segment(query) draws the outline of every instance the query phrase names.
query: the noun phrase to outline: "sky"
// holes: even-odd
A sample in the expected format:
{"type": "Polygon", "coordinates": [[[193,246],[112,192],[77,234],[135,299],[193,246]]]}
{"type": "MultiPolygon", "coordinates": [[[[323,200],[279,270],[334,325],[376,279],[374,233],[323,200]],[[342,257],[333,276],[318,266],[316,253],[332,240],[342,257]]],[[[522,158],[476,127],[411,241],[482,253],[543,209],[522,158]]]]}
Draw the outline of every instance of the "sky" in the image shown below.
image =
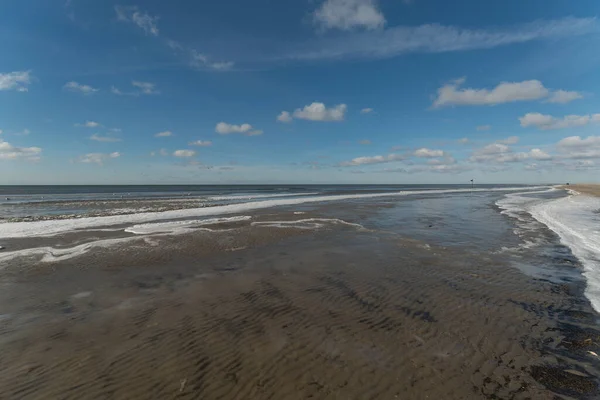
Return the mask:
{"type": "Polygon", "coordinates": [[[75,184],[450,183],[533,183],[600,182],[600,3],[596,0],[455,0],[229,0],[213,1],[171,0],[6,0],[0,15],[0,184],[75,184]]]}

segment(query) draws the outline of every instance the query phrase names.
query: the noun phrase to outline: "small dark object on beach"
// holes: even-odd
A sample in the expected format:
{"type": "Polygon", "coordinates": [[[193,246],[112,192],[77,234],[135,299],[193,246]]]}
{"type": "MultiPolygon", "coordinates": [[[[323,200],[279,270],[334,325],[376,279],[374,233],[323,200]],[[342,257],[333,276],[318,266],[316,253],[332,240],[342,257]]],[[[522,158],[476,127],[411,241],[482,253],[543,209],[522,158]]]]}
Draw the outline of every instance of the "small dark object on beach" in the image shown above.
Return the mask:
{"type": "Polygon", "coordinates": [[[567,182],[566,185],[567,186],[571,185],[567,182]]]}
{"type": "Polygon", "coordinates": [[[5,248],[6,247],[0,246],[0,250],[4,250],[5,248]]]}
{"type": "Polygon", "coordinates": [[[6,200],[9,201],[11,199],[8,197],[6,197],[6,200]]]}
{"type": "Polygon", "coordinates": [[[433,226],[434,225],[429,225],[429,228],[432,228],[433,226]]]}

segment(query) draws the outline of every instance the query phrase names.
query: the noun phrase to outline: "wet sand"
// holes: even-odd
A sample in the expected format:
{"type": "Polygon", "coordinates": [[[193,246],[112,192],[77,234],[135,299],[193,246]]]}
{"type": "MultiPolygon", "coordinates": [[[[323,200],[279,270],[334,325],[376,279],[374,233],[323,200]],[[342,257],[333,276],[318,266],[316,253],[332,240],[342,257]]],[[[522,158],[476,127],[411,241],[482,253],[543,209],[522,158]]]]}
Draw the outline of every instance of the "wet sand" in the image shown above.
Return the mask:
{"type": "Polygon", "coordinates": [[[600,184],[574,184],[567,186],[563,186],[563,188],[572,190],[585,194],[600,197],[600,184]]]}
{"type": "Polygon", "coordinates": [[[583,280],[559,284],[528,277],[504,262],[503,257],[441,247],[398,235],[364,230],[348,225],[334,225],[320,231],[250,225],[219,233],[199,232],[147,242],[141,239],[126,246],[94,250],[85,255],[56,263],[28,264],[13,263],[0,272],[0,397],[4,399],[310,399],[543,399],[598,398],[598,360],[589,353],[600,354],[597,316],[583,296],[583,280]]]}

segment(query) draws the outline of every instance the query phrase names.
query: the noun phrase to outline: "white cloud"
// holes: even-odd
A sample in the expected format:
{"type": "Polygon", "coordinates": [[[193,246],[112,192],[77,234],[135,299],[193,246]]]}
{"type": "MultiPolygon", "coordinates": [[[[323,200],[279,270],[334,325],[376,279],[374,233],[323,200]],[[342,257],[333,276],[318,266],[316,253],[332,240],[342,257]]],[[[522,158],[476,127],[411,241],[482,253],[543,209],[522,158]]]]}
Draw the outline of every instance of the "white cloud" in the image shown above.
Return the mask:
{"type": "Polygon", "coordinates": [[[293,118],[292,117],[290,113],[286,111],[282,111],[279,115],[278,114],[277,121],[285,123],[287,123],[291,122],[293,118]]]}
{"type": "Polygon", "coordinates": [[[30,161],[39,161],[42,150],[40,147],[17,147],[12,145],[4,140],[0,139],[0,160],[7,160],[24,159],[30,161]]]}
{"type": "Polygon", "coordinates": [[[574,91],[556,90],[552,95],[546,102],[550,103],[554,103],[565,104],[578,99],[582,99],[584,97],[581,93],[574,91]]]}
{"type": "Polygon", "coordinates": [[[85,155],[79,157],[78,161],[82,163],[94,163],[99,165],[103,165],[104,161],[120,157],[122,155],[118,152],[114,152],[112,153],[89,153],[85,155]]]}
{"type": "Polygon", "coordinates": [[[444,151],[440,150],[433,150],[426,148],[421,148],[416,150],[413,154],[415,157],[428,158],[438,157],[442,157],[445,155],[444,151]]]}
{"type": "Polygon", "coordinates": [[[548,160],[552,159],[552,156],[540,149],[536,148],[534,148],[528,153],[529,157],[536,160],[548,160]]]}
{"type": "Polygon", "coordinates": [[[163,148],[162,147],[159,151],[159,154],[162,156],[168,156],[169,154],[167,150],[163,148]]]}
{"type": "Polygon", "coordinates": [[[86,122],[82,124],[81,123],[77,123],[73,126],[77,127],[96,128],[101,127],[101,124],[97,122],[93,121],[86,121],[86,122]]]}
{"type": "Polygon", "coordinates": [[[358,143],[362,145],[370,145],[372,144],[371,140],[366,139],[364,140],[360,140],[358,143]]]}
{"type": "Polygon", "coordinates": [[[496,143],[504,144],[506,145],[510,145],[515,144],[519,142],[519,137],[516,136],[512,136],[505,139],[498,140],[496,143]]]}
{"type": "Polygon", "coordinates": [[[15,131],[14,135],[21,136],[26,136],[30,134],[32,132],[28,129],[23,129],[22,131],[16,132],[15,131]]]}
{"type": "Polygon", "coordinates": [[[87,95],[92,94],[99,91],[99,89],[94,88],[88,85],[80,84],[76,82],[72,81],[67,83],[66,83],[63,88],[64,89],[68,91],[80,93],[87,95]]]}
{"type": "Polygon", "coordinates": [[[360,112],[362,113],[360,114],[365,114],[372,113],[374,111],[373,108],[363,108],[360,112]]]}
{"type": "Polygon", "coordinates": [[[458,139],[458,143],[462,144],[466,144],[470,143],[470,142],[469,138],[465,137],[464,138],[458,139]]]}
{"type": "Polygon", "coordinates": [[[600,113],[588,115],[568,115],[562,118],[557,118],[550,115],[546,115],[539,113],[528,113],[518,119],[522,127],[527,127],[534,126],[542,130],[546,130],[570,128],[585,126],[591,123],[596,123],[600,122],[600,113]]]}
{"type": "Polygon", "coordinates": [[[527,101],[541,99],[548,96],[549,92],[539,80],[532,80],[520,82],[502,82],[492,90],[486,89],[459,88],[465,82],[465,78],[461,78],[443,86],[438,91],[438,95],[433,104],[433,108],[455,105],[494,105],[511,102],[520,101],[527,101]]]}
{"type": "Polygon", "coordinates": [[[136,89],[129,92],[125,92],[114,86],[111,86],[111,93],[116,95],[123,96],[131,96],[150,95],[161,94],[156,88],[156,84],[150,82],[132,81],[131,84],[136,89]]]}
{"type": "Polygon", "coordinates": [[[433,53],[482,49],[487,49],[510,44],[530,42],[536,40],[557,38],[585,34],[595,31],[599,27],[596,18],[578,18],[568,17],[555,20],[539,20],[534,22],[502,28],[479,29],[475,30],[437,24],[428,24],[417,26],[399,26],[383,30],[355,33],[326,39],[318,38],[312,43],[308,43],[291,50],[285,58],[291,59],[308,60],[351,58],[388,58],[407,53],[433,53]]]}
{"type": "Polygon", "coordinates": [[[157,22],[160,17],[155,17],[145,12],[141,12],[138,7],[133,6],[129,7],[117,5],[115,7],[115,11],[117,15],[117,19],[120,21],[129,22],[133,23],[143,30],[146,34],[150,34],[154,36],[159,36],[159,30],[157,26],[157,22]]]}
{"type": "Polygon", "coordinates": [[[488,131],[492,128],[491,125],[479,125],[481,126],[477,126],[476,129],[478,131],[488,131]]]}
{"type": "Polygon", "coordinates": [[[158,137],[170,137],[174,135],[171,131],[164,131],[162,132],[157,133],[153,136],[158,137]]]}
{"type": "Polygon", "coordinates": [[[139,88],[140,92],[147,95],[156,94],[160,93],[159,91],[155,89],[156,84],[149,82],[132,81],[132,83],[131,83],[134,87],[139,88]]]}
{"type": "Polygon", "coordinates": [[[191,67],[199,69],[206,68],[218,71],[224,71],[229,70],[234,67],[235,63],[230,61],[222,61],[216,62],[210,61],[210,58],[206,55],[197,51],[193,49],[189,51],[190,63],[191,67]]]}
{"type": "Polygon", "coordinates": [[[196,156],[196,152],[192,150],[177,150],[172,154],[176,157],[184,158],[196,156]]]}
{"type": "Polygon", "coordinates": [[[518,142],[518,137],[510,137],[510,138],[493,143],[474,151],[468,161],[479,163],[491,163],[502,164],[527,161],[531,159],[539,161],[547,161],[552,159],[553,157],[544,151],[538,148],[534,148],[527,152],[514,152],[507,144],[514,144],[518,142]]]}
{"type": "Polygon", "coordinates": [[[315,121],[329,122],[334,121],[343,121],[347,110],[346,104],[340,104],[331,108],[327,108],[324,103],[314,102],[312,104],[308,105],[301,109],[297,109],[291,114],[288,112],[284,111],[279,115],[278,120],[284,119],[286,120],[281,122],[290,122],[292,114],[294,118],[315,121]]]}
{"type": "Polygon", "coordinates": [[[205,147],[212,146],[212,141],[206,141],[198,140],[189,143],[190,146],[194,146],[205,147]]]}
{"type": "Polygon", "coordinates": [[[15,72],[4,73],[0,73],[0,91],[4,91],[15,90],[19,92],[27,92],[28,90],[27,86],[31,83],[30,71],[13,71],[15,72]]]}
{"type": "Polygon", "coordinates": [[[340,166],[356,166],[361,165],[376,164],[393,162],[398,161],[402,161],[406,159],[405,155],[394,154],[390,154],[386,156],[376,155],[378,156],[372,156],[358,157],[351,160],[340,163],[340,166]]]}
{"type": "Polygon", "coordinates": [[[598,158],[600,159],[600,136],[588,136],[586,139],[579,136],[572,136],[563,139],[557,143],[557,150],[565,157],[575,159],[598,158]]]}
{"type": "Polygon", "coordinates": [[[223,122],[221,122],[216,125],[215,131],[219,134],[224,135],[235,133],[239,133],[244,134],[250,136],[255,136],[260,135],[264,132],[261,130],[257,130],[253,129],[252,125],[245,123],[240,125],[230,124],[223,122]]]}
{"type": "Polygon", "coordinates": [[[101,142],[118,142],[122,141],[122,139],[114,137],[106,136],[101,136],[97,134],[94,134],[90,136],[90,140],[101,142]]]}
{"type": "Polygon", "coordinates": [[[351,30],[357,28],[363,28],[369,30],[381,28],[385,25],[386,21],[384,16],[378,8],[377,0],[327,0],[313,13],[314,22],[324,29],[330,29],[351,30]]]}

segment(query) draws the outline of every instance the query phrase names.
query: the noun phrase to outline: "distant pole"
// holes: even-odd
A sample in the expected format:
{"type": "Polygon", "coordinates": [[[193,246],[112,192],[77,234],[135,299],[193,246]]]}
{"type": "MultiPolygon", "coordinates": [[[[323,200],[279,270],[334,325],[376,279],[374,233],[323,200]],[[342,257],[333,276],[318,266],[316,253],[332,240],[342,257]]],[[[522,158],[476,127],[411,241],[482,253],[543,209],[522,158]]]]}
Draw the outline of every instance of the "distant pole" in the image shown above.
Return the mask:
{"type": "Polygon", "coordinates": [[[471,187],[473,190],[474,186],[474,179],[469,180],[471,181],[471,187]]]}

